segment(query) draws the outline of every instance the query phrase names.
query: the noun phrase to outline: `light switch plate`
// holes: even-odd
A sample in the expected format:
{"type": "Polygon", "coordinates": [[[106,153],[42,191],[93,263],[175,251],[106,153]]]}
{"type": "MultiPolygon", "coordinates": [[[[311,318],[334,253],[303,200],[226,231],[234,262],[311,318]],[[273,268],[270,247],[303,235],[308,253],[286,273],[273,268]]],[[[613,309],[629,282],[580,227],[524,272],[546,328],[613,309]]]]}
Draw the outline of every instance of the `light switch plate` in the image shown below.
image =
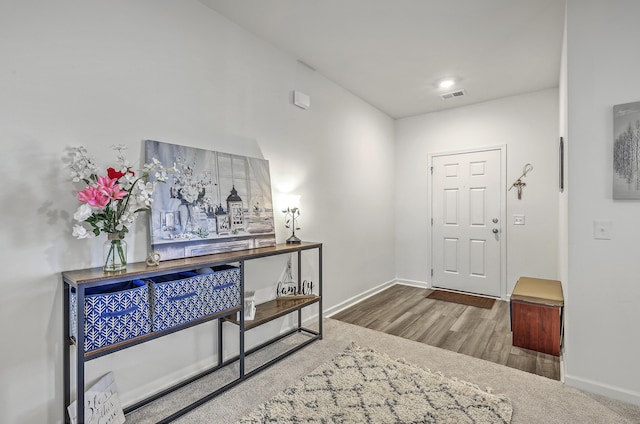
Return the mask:
{"type": "Polygon", "coordinates": [[[513,224],[516,225],[525,225],[525,215],[519,214],[517,215],[513,215],[513,224]]]}
{"type": "Polygon", "coordinates": [[[595,220],[593,228],[594,236],[593,234],[594,239],[607,240],[612,239],[612,229],[613,225],[612,221],[606,220],[595,220]]]}

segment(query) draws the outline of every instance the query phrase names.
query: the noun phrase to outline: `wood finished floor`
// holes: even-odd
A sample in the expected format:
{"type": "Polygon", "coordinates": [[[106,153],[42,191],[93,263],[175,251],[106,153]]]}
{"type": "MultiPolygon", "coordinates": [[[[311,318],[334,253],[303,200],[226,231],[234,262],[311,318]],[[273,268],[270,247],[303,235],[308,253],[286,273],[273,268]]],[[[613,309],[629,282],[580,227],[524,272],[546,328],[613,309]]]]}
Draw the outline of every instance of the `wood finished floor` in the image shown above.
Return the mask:
{"type": "Polygon", "coordinates": [[[558,357],[512,346],[512,337],[510,327],[509,303],[505,301],[496,301],[492,309],[485,309],[426,298],[432,290],[402,285],[395,285],[351,307],[332,316],[331,318],[467,355],[479,358],[560,381],[560,366],[558,357]]]}

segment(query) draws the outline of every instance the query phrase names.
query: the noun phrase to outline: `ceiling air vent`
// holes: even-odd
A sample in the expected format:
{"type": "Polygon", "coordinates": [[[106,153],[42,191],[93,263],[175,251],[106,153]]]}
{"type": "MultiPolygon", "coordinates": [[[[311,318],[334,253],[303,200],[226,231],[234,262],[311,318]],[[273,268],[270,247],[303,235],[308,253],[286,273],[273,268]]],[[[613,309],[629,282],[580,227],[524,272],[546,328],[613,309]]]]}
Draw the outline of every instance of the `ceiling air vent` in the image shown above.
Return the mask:
{"type": "Polygon", "coordinates": [[[459,97],[461,97],[467,94],[466,93],[462,88],[461,90],[457,90],[452,92],[441,94],[441,98],[444,100],[459,97]]]}

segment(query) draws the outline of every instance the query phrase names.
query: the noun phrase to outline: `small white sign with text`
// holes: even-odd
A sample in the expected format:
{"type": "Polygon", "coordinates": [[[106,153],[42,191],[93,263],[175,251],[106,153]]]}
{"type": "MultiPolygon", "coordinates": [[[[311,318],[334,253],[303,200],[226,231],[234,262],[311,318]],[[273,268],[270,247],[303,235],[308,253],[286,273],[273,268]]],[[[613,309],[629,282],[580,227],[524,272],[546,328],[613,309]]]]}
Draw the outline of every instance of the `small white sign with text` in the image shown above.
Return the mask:
{"type": "MultiPolygon", "coordinates": [[[[104,376],[94,385],[85,392],[84,422],[87,424],[121,424],[125,423],[125,417],[118,395],[113,374],[114,373],[110,372],[104,376]]],[[[75,401],[67,408],[72,424],[77,424],[77,402],[75,401]]]]}

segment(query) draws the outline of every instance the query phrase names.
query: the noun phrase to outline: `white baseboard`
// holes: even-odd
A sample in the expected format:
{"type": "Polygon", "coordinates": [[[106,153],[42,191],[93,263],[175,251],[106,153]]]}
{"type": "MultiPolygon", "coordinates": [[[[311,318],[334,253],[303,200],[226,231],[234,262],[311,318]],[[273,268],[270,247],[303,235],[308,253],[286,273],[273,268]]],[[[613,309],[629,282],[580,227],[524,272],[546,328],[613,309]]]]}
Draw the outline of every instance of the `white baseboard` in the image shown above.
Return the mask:
{"type": "Polygon", "coordinates": [[[330,317],[335,314],[352,306],[368,298],[399,282],[400,281],[395,280],[391,280],[357,295],[350,298],[330,308],[324,310],[323,313],[324,317],[330,317]]]}
{"type": "Polygon", "coordinates": [[[412,280],[401,279],[397,279],[394,281],[398,284],[402,284],[404,285],[428,289],[426,288],[431,288],[428,282],[412,280]]]}
{"type": "Polygon", "coordinates": [[[575,377],[565,373],[564,378],[564,383],[568,386],[607,397],[613,399],[629,403],[636,405],[640,405],[640,393],[627,390],[605,384],[595,381],[578,377],[575,377]]]}
{"type": "Polygon", "coordinates": [[[560,381],[565,384],[565,374],[566,370],[564,361],[565,355],[565,349],[564,342],[562,342],[561,345],[559,361],[560,369],[560,381]]]}

